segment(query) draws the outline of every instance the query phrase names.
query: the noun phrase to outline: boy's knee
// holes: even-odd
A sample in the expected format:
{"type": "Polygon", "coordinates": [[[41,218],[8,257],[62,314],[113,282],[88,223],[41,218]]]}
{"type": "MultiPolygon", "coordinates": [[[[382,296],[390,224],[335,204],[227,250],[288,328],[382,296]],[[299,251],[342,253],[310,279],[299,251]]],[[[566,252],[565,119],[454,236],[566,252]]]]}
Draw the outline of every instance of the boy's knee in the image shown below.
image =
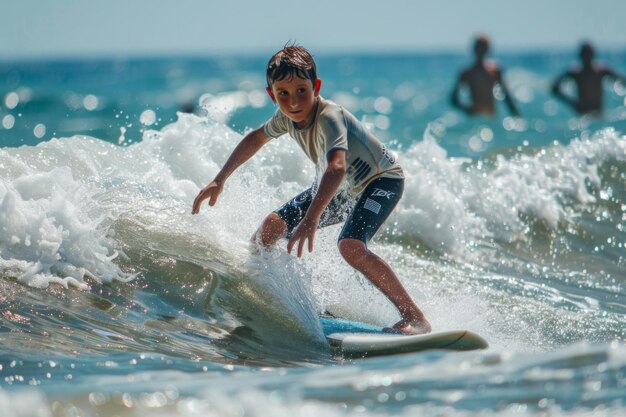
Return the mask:
{"type": "Polygon", "coordinates": [[[285,228],[287,227],[285,222],[279,215],[274,212],[271,212],[264,220],[264,224],[267,224],[268,226],[275,227],[279,227],[281,226],[285,228]]]}
{"type": "Polygon", "coordinates": [[[363,255],[367,252],[367,248],[364,242],[356,239],[345,238],[338,241],[338,245],[339,251],[341,255],[348,263],[353,264],[363,257],[363,255]]]}
{"type": "Polygon", "coordinates": [[[275,213],[270,213],[264,220],[260,228],[255,235],[255,240],[265,246],[271,246],[286,234],[287,230],[287,225],[283,219],[275,213]]]}

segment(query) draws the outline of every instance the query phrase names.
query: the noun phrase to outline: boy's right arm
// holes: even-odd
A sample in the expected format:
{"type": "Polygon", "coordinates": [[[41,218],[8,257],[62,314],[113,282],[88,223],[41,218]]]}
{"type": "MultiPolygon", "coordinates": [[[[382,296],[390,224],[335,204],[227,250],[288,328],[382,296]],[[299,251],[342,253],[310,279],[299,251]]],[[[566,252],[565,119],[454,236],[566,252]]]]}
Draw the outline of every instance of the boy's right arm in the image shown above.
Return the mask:
{"type": "Polygon", "coordinates": [[[211,183],[204,187],[195,198],[192,209],[192,214],[199,213],[201,204],[204,200],[209,199],[209,205],[214,206],[223,189],[224,184],[227,178],[241,165],[253,156],[263,146],[268,142],[271,138],[266,135],[262,126],[252,131],[245,136],[233,151],[223,167],[211,183]]]}

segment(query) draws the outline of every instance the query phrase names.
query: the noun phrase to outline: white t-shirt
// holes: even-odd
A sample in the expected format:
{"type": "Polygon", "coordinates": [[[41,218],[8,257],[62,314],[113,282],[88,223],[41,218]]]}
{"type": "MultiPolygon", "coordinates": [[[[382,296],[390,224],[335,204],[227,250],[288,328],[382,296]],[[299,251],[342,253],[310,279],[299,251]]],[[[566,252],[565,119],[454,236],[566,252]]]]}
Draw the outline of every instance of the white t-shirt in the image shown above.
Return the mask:
{"type": "Polygon", "coordinates": [[[314,117],[309,125],[301,129],[296,127],[291,120],[278,109],[272,118],[263,125],[264,131],[270,138],[277,138],[287,133],[295,140],[309,158],[319,167],[325,167],[327,163],[326,156],[330,151],[337,149],[347,150],[346,155],[348,167],[346,177],[349,193],[355,196],[359,195],[370,182],[378,177],[399,178],[404,178],[403,172],[392,153],[368,130],[350,112],[331,101],[323,99],[320,95],[314,117]]]}

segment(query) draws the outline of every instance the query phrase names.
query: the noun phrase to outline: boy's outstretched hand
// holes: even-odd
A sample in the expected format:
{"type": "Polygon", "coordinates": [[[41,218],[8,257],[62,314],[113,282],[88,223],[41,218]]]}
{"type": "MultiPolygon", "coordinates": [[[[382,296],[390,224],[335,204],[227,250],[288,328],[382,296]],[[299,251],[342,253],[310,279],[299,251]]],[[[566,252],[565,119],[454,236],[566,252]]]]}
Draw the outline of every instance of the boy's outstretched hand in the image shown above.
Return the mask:
{"type": "Polygon", "coordinates": [[[196,197],[193,203],[192,214],[199,214],[201,203],[208,198],[210,206],[214,206],[217,201],[218,197],[221,193],[223,189],[222,183],[214,180],[209,184],[202,189],[196,197]]]}
{"type": "Polygon", "coordinates": [[[298,243],[297,257],[301,257],[303,253],[303,248],[306,241],[308,240],[308,251],[312,253],[313,249],[314,236],[318,227],[318,221],[314,221],[306,216],[305,217],[294,231],[292,237],[289,239],[287,247],[288,253],[290,254],[295,244],[298,243]]]}

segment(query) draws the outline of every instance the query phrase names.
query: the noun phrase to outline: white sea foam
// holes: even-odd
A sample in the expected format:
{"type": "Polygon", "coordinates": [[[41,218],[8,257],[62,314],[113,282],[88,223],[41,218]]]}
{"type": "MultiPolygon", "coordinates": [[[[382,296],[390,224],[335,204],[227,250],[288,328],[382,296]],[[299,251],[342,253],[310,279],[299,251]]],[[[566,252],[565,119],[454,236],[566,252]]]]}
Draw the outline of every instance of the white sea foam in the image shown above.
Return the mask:
{"type": "Polygon", "coordinates": [[[214,253],[239,253],[263,217],[286,199],[304,188],[310,169],[303,166],[303,157],[295,156],[295,147],[272,143],[230,179],[218,205],[210,209],[205,204],[199,217],[190,215],[191,203],[200,188],[213,178],[241,137],[223,125],[213,124],[193,115],[181,114],[179,121],[156,131],[147,131],[142,142],[126,147],[118,147],[96,139],[85,137],[57,139],[33,147],[5,148],[0,153],[2,172],[0,179],[0,271],[29,285],[43,287],[52,282],[86,287],[84,277],[89,276],[98,281],[125,280],[133,277],[122,271],[115,259],[121,246],[128,245],[139,250],[143,247],[165,250],[183,256],[201,247],[214,253]],[[278,192],[275,186],[287,179],[278,192]],[[173,248],[175,242],[181,247],[173,248]]]}
{"type": "MultiPolygon", "coordinates": [[[[99,140],[82,137],[55,140],[33,147],[5,148],[0,153],[3,172],[0,184],[0,266],[3,272],[31,285],[44,286],[51,281],[82,286],[86,275],[105,282],[130,277],[119,269],[115,256],[122,245],[143,245],[152,249],[175,250],[179,255],[205,250],[236,254],[268,213],[311,184],[315,169],[289,138],[274,140],[229,179],[217,205],[211,208],[204,204],[199,216],[190,215],[191,202],[199,190],[214,177],[242,136],[230,129],[193,115],[179,114],[179,120],[159,131],[147,131],[142,141],[126,147],[118,147],[99,140]],[[134,239],[125,242],[124,231],[132,230],[134,239]]],[[[508,242],[524,238],[525,225],[519,214],[530,215],[553,228],[568,218],[569,205],[594,201],[587,184],[600,187],[596,167],[607,159],[625,160],[626,139],[607,129],[589,139],[546,148],[534,155],[499,156],[493,167],[448,157],[443,149],[428,135],[399,156],[407,177],[405,194],[390,222],[403,234],[426,242],[432,249],[454,256],[463,257],[469,253],[475,242],[496,240],[508,242]]],[[[329,237],[326,246],[334,246],[334,237],[329,237]]]]}
{"type": "Polygon", "coordinates": [[[112,260],[118,255],[113,241],[106,234],[106,230],[100,227],[104,219],[101,213],[94,213],[92,200],[93,190],[74,179],[69,168],[61,167],[50,171],[21,176],[11,181],[3,180],[0,184],[0,228],[2,232],[0,240],[0,268],[5,274],[16,277],[19,281],[33,286],[44,287],[53,281],[66,286],[70,284],[80,287],[86,287],[83,277],[88,276],[98,281],[125,280],[126,276],[112,260]]]}
{"type": "Polygon", "coordinates": [[[587,140],[574,140],[570,145],[558,145],[546,148],[533,155],[518,154],[512,157],[497,156],[494,167],[479,162],[470,165],[467,161],[447,157],[445,151],[427,134],[422,142],[417,143],[401,155],[401,163],[407,174],[405,194],[397,212],[398,229],[409,236],[415,236],[426,242],[431,248],[450,255],[463,257],[468,254],[475,243],[492,241],[509,242],[525,239],[526,224],[519,216],[523,214],[545,223],[549,228],[556,229],[560,221],[567,221],[570,217],[570,209],[572,205],[595,202],[591,187],[597,189],[602,186],[597,171],[598,166],[609,160],[626,161],[626,138],[611,130],[603,130],[587,140]]]}

